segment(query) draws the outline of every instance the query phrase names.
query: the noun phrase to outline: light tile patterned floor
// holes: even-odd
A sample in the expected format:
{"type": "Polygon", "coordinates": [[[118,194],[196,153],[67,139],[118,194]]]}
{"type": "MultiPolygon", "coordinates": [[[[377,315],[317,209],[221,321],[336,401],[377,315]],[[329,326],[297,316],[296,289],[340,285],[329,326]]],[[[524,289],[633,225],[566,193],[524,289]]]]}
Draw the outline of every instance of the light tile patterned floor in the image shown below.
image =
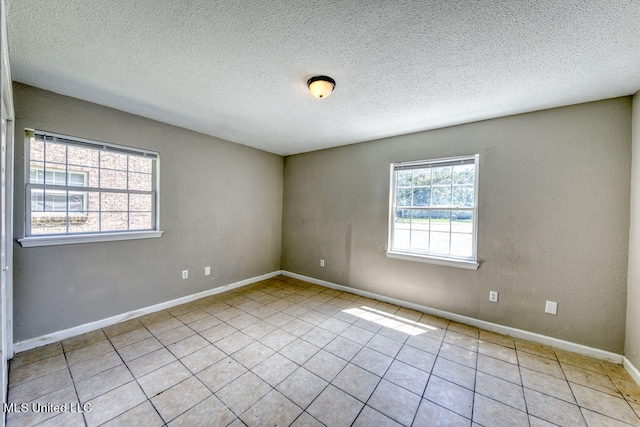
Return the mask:
{"type": "Polygon", "coordinates": [[[280,276],[269,280],[129,321],[16,355],[10,364],[9,402],[28,404],[29,411],[7,413],[8,426],[218,426],[400,426],[550,426],[640,426],[640,388],[621,366],[525,341],[518,340],[385,303],[280,276]],[[66,412],[53,413],[51,405],[66,404],[66,412]],[[50,411],[32,411],[32,404],[50,411]],[[84,404],[91,411],[81,413],[84,404]]]}

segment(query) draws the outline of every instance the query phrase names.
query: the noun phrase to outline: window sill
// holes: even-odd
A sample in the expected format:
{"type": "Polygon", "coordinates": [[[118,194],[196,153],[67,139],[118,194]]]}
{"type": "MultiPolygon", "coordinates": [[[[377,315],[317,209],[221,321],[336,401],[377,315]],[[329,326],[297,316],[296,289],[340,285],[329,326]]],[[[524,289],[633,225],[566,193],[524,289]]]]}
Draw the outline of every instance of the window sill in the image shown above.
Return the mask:
{"type": "Polygon", "coordinates": [[[31,247],[50,246],[87,243],[111,241],[131,240],[140,239],[157,238],[161,237],[164,231],[142,231],[138,232],[127,232],[105,233],[71,235],[57,236],[36,236],[26,237],[18,240],[22,247],[31,247]]]}
{"type": "Polygon", "coordinates": [[[419,262],[440,265],[473,270],[477,270],[479,266],[479,263],[474,261],[462,260],[447,258],[443,258],[432,256],[419,255],[410,253],[386,251],[386,254],[388,258],[398,259],[408,261],[419,262]]]}

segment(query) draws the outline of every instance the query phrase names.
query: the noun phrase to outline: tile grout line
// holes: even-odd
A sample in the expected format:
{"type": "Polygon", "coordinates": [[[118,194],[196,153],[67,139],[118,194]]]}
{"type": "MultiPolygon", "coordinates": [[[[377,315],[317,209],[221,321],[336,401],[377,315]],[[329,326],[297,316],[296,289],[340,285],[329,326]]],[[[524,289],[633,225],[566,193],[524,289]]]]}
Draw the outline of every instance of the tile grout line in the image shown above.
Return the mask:
{"type": "MultiPolygon", "coordinates": [[[[114,346],[114,349],[122,361],[124,366],[125,366],[146,397],[146,401],[150,403],[160,418],[166,425],[166,423],[153,402],[151,400],[146,394],[146,393],[140,384],[137,377],[131,371],[128,365],[124,360],[118,351],[114,346]]],[[[181,360],[175,356],[168,348],[165,344],[159,341],[155,333],[152,332],[145,324],[141,322],[137,319],[131,319],[136,320],[140,323],[141,327],[136,329],[144,329],[151,334],[151,336],[157,340],[162,346],[162,348],[166,349],[172,356],[176,358],[176,362],[181,360]]],[[[186,324],[176,317],[176,316],[169,312],[172,317],[181,322],[182,326],[185,326],[194,331],[194,335],[199,334],[186,324]]],[[[161,349],[160,348],[147,353],[140,356],[130,360],[130,362],[138,359],[161,349]]],[[[148,372],[141,376],[145,376],[154,372],[164,367],[173,362],[167,364],[159,367],[149,372],[148,372]]],[[[111,419],[111,420],[134,409],[143,404],[144,402],[140,404],[133,407],[111,419]]],[[[192,377],[196,377],[200,383],[200,379],[194,374],[181,362],[182,366],[190,373],[192,377]]],[[[129,347],[127,346],[134,345],[149,338],[144,338],[140,340],[129,344],[125,346],[121,347],[122,348],[129,347]]],[[[169,330],[160,332],[159,334],[171,331],[180,327],[178,326],[169,330]]],[[[121,334],[115,335],[116,336],[127,334],[125,333],[136,331],[135,330],[131,331],[128,331],[121,334]]],[[[172,387],[176,385],[180,384],[188,379],[188,378],[173,385],[172,387]]],[[[107,336],[107,340],[111,341],[111,337],[107,336]]],[[[205,399],[197,403],[200,403],[207,399],[205,399]]],[[[156,396],[162,393],[163,392],[156,394],[156,396]]],[[[183,339],[189,338],[188,336],[183,339]]],[[[113,343],[111,342],[111,343],[113,347],[113,343]]],[[[179,417],[182,413],[178,415],[179,417]]],[[[202,385],[207,387],[204,384],[202,385]]]]}
{"type": "MultiPolygon", "coordinates": [[[[395,360],[396,360],[396,357],[400,350],[398,351],[385,371],[380,377],[379,381],[376,384],[371,393],[362,407],[351,424],[353,426],[364,409],[368,404],[376,390],[382,382],[386,374],[395,360]]],[[[383,328],[381,328],[366,342],[368,343],[363,344],[363,348],[376,336],[377,336],[379,332],[383,328]]],[[[384,416],[395,421],[391,417],[386,414],[381,413],[383,412],[377,411],[384,416]]],[[[406,338],[402,345],[403,347],[406,342],[406,338]]],[[[368,407],[372,408],[373,410],[377,410],[371,406],[368,407]]],[[[375,349],[369,348],[373,351],[377,351],[375,349]]],[[[365,368],[360,368],[365,370],[365,368]]],[[[415,413],[414,416],[415,418],[415,413]]]]}
{"type": "MultiPolygon", "coordinates": [[[[438,347],[438,350],[436,354],[432,365],[429,373],[429,377],[425,385],[421,396],[420,397],[420,403],[413,418],[411,425],[415,424],[415,419],[422,403],[423,399],[428,401],[441,407],[449,411],[454,412],[447,408],[443,407],[437,403],[427,399],[425,395],[428,387],[431,380],[434,375],[433,370],[437,361],[444,342],[444,336],[445,336],[451,321],[447,321],[447,325],[446,328],[441,328],[445,331],[438,347]]],[[[437,374],[436,377],[441,378],[437,376],[437,374]]]]}
{"type": "Polygon", "coordinates": [[[607,375],[609,379],[613,384],[621,395],[624,400],[630,408],[632,412],[636,415],[640,424],[640,414],[637,413],[629,401],[626,397],[624,392],[622,391],[618,385],[613,379],[608,369],[604,368],[603,364],[601,361],[597,361],[603,369],[607,375]]]}
{"type": "MultiPolygon", "coordinates": [[[[146,398],[146,401],[149,402],[158,415],[165,425],[167,424],[164,419],[161,415],[156,407],[151,400],[146,394],[146,393],[140,384],[137,377],[131,371],[129,367],[111,341],[111,338],[101,329],[107,338],[110,342],[118,356],[127,370],[131,375],[138,386],[146,398]]],[[[103,424],[112,420],[136,408],[145,402],[140,403],[140,404],[128,409],[128,410],[121,413],[110,419],[101,424],[103,424]]],[[[154,338],[155,336],[143,323],[138,321],[144,330],[147,330],[154,338]]],[[[129,383],[125,383],[125,385],[129,383]]],[[[97,398],[97,396],[93,398],[97,398]]]]}
{"type": "Polygon", "coordinates": [[[478,329],[476,340],[475,360],[474,385],[472,404],[471,411],[471,420],[475,419],[474,418],[475,410],[476,395],[479,394],[477,391],[478,364],[479,355],[480,337],[480,330],[478,329]]]}
{"type": "MultiPolygon", "coordinates": [[[[444,343],[444,338],[451,322],[450,320],[447,320],[446,328],[441,328],[444,332],[439,344],[437,353],[434,355],[434,359],[433,363],[429,372],[429,376],[420,396],[420,402],[412,421],[411,425],[413,425],[417,416],[419,410],[422,405],[422,401],[426,400],[450,412],[450,409],[444,407],[430,400],[425,397],[426,391],[433,376],[433,370],[438,359],[441,350],[444,343]]],[[[418,322],[425,316],[424,312],[418,322]]],[[[412,344],[405,344],[410,346],[412,344]]],[[[437,378],[441,378],[439,377],[436,375],[437,378]]]]}
{"type": "MultiPolygon", "coordinates": [[[[276,385],[271,387],[290,401],[292,400],[289,398],[276,389],[277,386],[285,381],[301,368],[302,368],[308,371],[308,370],[301,365],[294,361],[288,358],[284,355],[280,353],[281,350],[285,348],[290,344],[294,342],[296,340],[294,340],[289,343],[278,350],[277,351],[276,349],[274,354],[278,354],[297,365],[297,368],[295,369],[277,384],[276,385]]],[[[307,412],[306,409],[311,406],[311,405],[323,391],[327,389],[330,383],[328,381],[328,383],[316,396],[310,403],[303,408],[298,405],[294,402],[292,402],[293,404],[302,409],[302,412],[293,420],[291,424],[292,424],[305,413],[312,417],[313,419],[318,421],[319,422],[315,417],[307,412]]],[[[306,332],[301,335],[296,337],[296,339],[301,339],[306,342],[309,342],[302,338],[303,335],[312,330],[316,327],[318,327],[317,325],[306,322],[308,323],[313,326],[313,327],[306,332]]],[[[323,348],[318,348],[320,349],[312,354],[304,363],[309,360],[317,354],[323,348]]],[[[305,301],[312,298],[313,297],[309,297],[302,300],[305,301]]],[[[277,330],[281,329],[283,327],[277,327],[276,331],[277,330]]],[[[314,308],[310,308],[309,311],[310,311],[314,310],[315,312],[314,308]]],[[[287,322],[286,324],[290,323],[291,322],[287,322]]],[[[311,343],[309,343],[313,345],[315,344],[311,343]]],[[[273,348],[269,347],[270,348],[273,350],[273,348]]],[[[279,311],[280,313],[283,311],[279,311]]],[[[264,319],[260,319],[263,320],[264,322],[264,319]]],[[[265,336],[268,335],[267,333],[265,336]]],[[[315,375],[314,373],[311,374],[315,375]]],[[[297,316],[296,319],[298,318],[297,316]]],[[[271,325],[274,326],[276,325],[271,325]]]]}
{"type": "MultiPolygon", "coordinates": [[[[300,417],[302,413],[306,413],[314,419],[320,422],[319,420],[309,413],[306,411],[324,391],[328,389],[331,384],[332,386],[332,381],[339,375],[355,356],[355,354],[348,362],[347,360],[347,365],[346,365],[335,375],[331,381],[327,381],[323,378],[305,368],[304,365],[307,362],[325,348],[330,343],[335,339],[340,336],[342,335],[336,333],[336,337],[332,338],[329,342],[322,347],[306,360],[302,365],[298,365],[299,367],[304,369],[314,375],[317,376],[327,383],[327,384],[322,390],[318,392],[314,399],[304,408],[303,409],[302,407],[303,411],[296,419],[300,417]]],[[[325,330],[326,331],[333,333],[332,331],[328,331],[327,329],[323,328],[319,325],[311,324],[315,327],[308,331],[298,337],[298,338],[303,340],[304,341],[313,345],[315,345],[315,344],[308,341],[301,337],[306,334],[306,333],[311,331],[316,328],[320,328],[325,330]]],[[[284,379],[279,383],[279,384],[283,382],[297,371],[297,369],[296,369],[284,379]]],[[[312,310],[317,312],[321,314],[325,314],[326,316],[326,313],[320,312],[316,310],[314,309],[316,308],[311,308],[310,311],[312,310]]],[[[276,352],[286,358],[286,356],[280,353],[281,349],[276,352]]],[[[354,324],[350,322],[349,326],[354,326],[354,324]]],[[[366,343],[361,345],[363,346],[361,347],[366,347],[366,343]]],[[[356,420],[359,413],[360,415],[360,410],[356,416],[356,420]]],[[[320,305],[322,305],[328,302],[326,301],[320,305]]],[[[331,316],[329,316],[329,319],[334,318],[331,316]]],[[[366,342],[368,343],[371,339],[371,338],[366,342]]],[[[310,297],[306,299],[310,299],[312,297],[310,297]]],[[[297,362],[293,361],[293,362],[297,364],[297,362]]],[[[334,354],[330,352],[329,352],[327,353],[334,354]]],[[[354,396],[348,395],[352,397],[354,396]]],[[[358,399],[356,398],[356,400],[360,400],[358,399]]],[[[328,320],[327,318],[325,321],[328,320]]],[[[284,348],[288,346],[283,347],[284,348]]],[[[339,387],[338,390],[340,390],[339,387]]],[[[363,404],[366,405],[366,403],[363,404]]],[[[349,338],[344,338],[347,339],[349,338]]],[[[340,356],[335,356],[338,357],[340,356]]],[[[355,423],[355,418],[354,421],[355,423]]]]}
{"type": "MultiPolygon", "coordinates": [[[[203,385],[211,394],[212,395],[208,396],[186,410],[179,414],[174,417],[171,421],[172,421],[179,417],[185,413],[205,400],[206,400],[211,397],[215,398],[216,399],[221,402],[222,405],[232,413],[237,416],[236,417],[236,419],[240,420],[240,416],[241,414],[236,415],[235,413],[223,400],[218,397],[214,391],[210,389],[207,385],[203,383],[201,379],[194,373],[182,362],[181,358],[179,358],[172,352],[167,347],[164,343],[160,342],[168,352],[172,354],[176,359],[191,375],[190,377],[183,380],[178,383],[179,384],[180,384],[185,381],[192,377],[195,377],[199,383],[203,385]]],[[[221,359],[215,363],[209,366],[212,366],[226,358],[231,358],[231,355],[226,353],[225,351],[219,348],[213,343],[208,340],[204,337],[198,332],[194,330],[186,324],[172,314],[170,312],[170,314],[185,326],[189,328],[191,330],[197,335],[204,339],[223,353],[226,357],[221,359]]],[[[225,321],[216,317],[215,315],[211,315],[217,318],[219,320],[224,324],[232,328],[238,332],[240,332],[240,330],[231,325],[230,325],[225,321]]],[[[237,377],[226,384],[218,390],[218,391],[230,384],[234,381],[238,379],[240,377],[237,377]]],[[[178,384],[173,384],[169,389],[177,385],[178,384]]],[[[158,339],[156,335],[152,333],[153,336],[157,339],[158,339]]],[[[227,337],[224,337],[217,341],[219,341],[226,338],[227,337]]],[[[164,422],[164,418],[159,414],[161,418],[164,422]]],[[[177,327],[171,330],[177,329],[180,326],[177,327]]],[[[228,335],[229,336],[237,332],[233,332],[232,334],[228,335]]],[[[208,369],[209,368],[205,368],[200,372],[204,371],[204,369],[208,369]]],[[[163,392],[156,394],[156,396],[162,393],[163,392]]],[[[211,329],[212,328],[209,328],[204,331],[211,329]]],[[[240,351],[243,347],[240,349],[236,351],[240,351]]],[[[162,331],[165,332],[169,332],[170,330],[168,331],[162,331]]],[[[165,421],[166,425],[167,424],[169,423],[165,421]]],[[[149,398],[149,401],[151,401],[151,398],[149,398]]],[[[244,375],[244,373],[241,375],[240,376],[244,375]]],[[[240,362],[235,361],[238,363],[240,362]]],[[[166,366],[168,365],[163,365],[166,366]]],[[[149,374],[144,374],[147,375],[149,374]]]]}
{"type": "MultiPolygon", "coordinates": [[[[522,374],[522,369],[523,367],[520,362],[520,356],[518,352],[518,344],[514,339],[514,350],[516,357],[517,366],[520,378],[522,389],[525,406],[525,411],[527,415],[527,420],[531,426],[531,418],[533,415],[529,411],[529,406],[527,396],[525,392],[525,388],[524,380],[522,374]]],[[[534,370],[538,373],[540,371],[534,370]]],[[[534,391],[536,390],[530,389],[534,391]]],[[[547,421],[550,422],[552,421],[547,421]]]]}
{"type": "MultiPolygon", "coordinates": [[[[325,348],[327,345],[340,335],[336,335],[333,339],[326,344],[317,351],[306,360],[305,360],[303,364],[298,364],[297,362],[293,361],[298,367],[286,377],[281,381],[278,384],[282,383],[292,375],[299,369],[304,369],[309,372],[313,375],[317,376],[328,384],[320,391],[319,391],[312,401],[307,404],[306,407],[302,408],[302,412],[293,420],[291,424],[295,423],[296,420],[305,413],[314,419],[322,424],[319,420],[309,413],[308,414],[307,410],[320,395],[331,385],[331,381],[327,381],[323,378],[305,368],[303,365],[325,348]]],[[[309,330],[296,338],[296,339],[300,339],[310,344],[315,346],[315,344],[305,340],[302,336],[316,328],[320,328],[326,330],[319,325],[309,323],[314,327],[309,330]]],[[[326,314],[314,309],[324,304],[329,300],[328,300],[313,308],[310,308],[309,311],[314,311],[318,313],[326,315],[326,314]]],[[[281,356],[291,360],[284,355],[279,352],[290,344],[296,340],[293,340],[292,342],[286,345],[280,349],[275,352],[281,356]]],[[[312,298],[313,296],[306,298],[303,301],[307,300],[312,298]]],[[[294,402],[292,402],[295,406],[301,407],[294,402]]],[[[334,380],[339,374],[339,373],[334,376],[334,380]]],[[[286,399],[290,400],[288,397],[283,395],[286,399]]],[[[277,328],[282,330],[282,326],[277,328]]],[[[280,393],[274,386],[273,388],[280,393]]],[[[345,368],[343,367],[340,372],[345,368]]],[[[329,318],[333,318],[330,315],[329,318]]],[[[300,319],[297,316],[296,319],[300,319]]],[[[318,293],[323,293],[322,291],[318,293]]],[[[291,322],[290,320],[287,324],[291,322]]],[[[328,352],[331,354],[333,353],[328,352]]],[[[324,319],[327,320],[329,319],[324,319]]],[[[354,324],[349,324],[352,325],[354,324]]],[[[327,331],[330,332],[332,331],[327,331]]]]}
{"type": "Polygon", "coordinates": [[[563,377],[569,388],[578,408],[581,418],[585,423],[587,425],[588,425],[587,421],[582,410],[582,407],[578,401],[578,400],[572,387],[570,382],[567,377],[564,369],[561,364],[557,354],[553,348],[552,349],[557,362],[560,367],[563,377]]]}
{"type": "MultiPolygon", "coordinates": [[[[81,402],[77,389],[75,380],[72,374],[71,370],[67,356],[67,352],[64,347],[64,346],[61,341],[61,345],[65,362],[67,369],[69,373],[76,397],[78,400],[79,405],[81,402]]],[[[85,426],[86,427],[88,427],[88,422],[86,418],[86,416],[84,412],[82,412],[82,416],[85,426]]],[[[112,347],[115,352],[115,347],[114,349],[112,345],[112,347]]],[[[110,341],[109,344],[111,345],[110,341]]]]}
{"type": "MultiPolygon", "coordinates": [[[[276,388],[277,387],[273,386],[265,381],[257,375],[252,371],[253,368],[249,368],[245,366],[240,362],[236,361],[236,362],[240,364],[246,369],[247,369],[247,372],[251,372],[252,374],[257,376],[260,380],[264,382],[271,388],[270,392],[267,393],[256,401],[257,402],[254,402],[252,406],[259,402],[268,394],[272,391],[275,391],[281,394],[276,388]]],[[[290,306],[283,309],[279,310],[272,314],[268,316],[264,319],[260,319],[260,320],[265,322],[276,328],[274,331],[270,332],[271,333],[276,331],[277,330],[281,330],[283,326],[291,322],[297,318],[293,318],[284,324],[280,326],[275,325],[265,320],[265,319],[270,317],[276,314],[277,313],[281,313],[288,314],[283,311],[287,308],[292,307],[290,306]]],[[[299,367],[277,384],[283,383],[282,382],[284,381],[295,372],[296,372],[298,368],[303,368],[303,366],[302,365],[298,365],[295,361],[291,361],[294,363],[299,367]]],[[[286,356],[282,355],[279,351],[286,347],[291,343],[289,343],[283,347],[279,350],[278,350],[273,349],[273,348],[266,346],[272,350],[274,350],[274,354],[280,354],[281,356],[286,358],[286,356]]],[[[242,422],[240,416],[245,413],[239,414],[236,415],[234,411],[230,408],[222,401],[223,404],[242,422]]],[[[246,347],[247,346],[245,346],[240,349],[236,350],[235,352],[231,354],[227,354],[227,353],[220,349],[221,351],[229,357],[233,358],[232,355],[246,347]]],[[[221,321],[225,324],[235,329],[240,332],[242,332],[242,330],[241,329],[237,329],[231,325],[230,325],[225,321],[221,321]]],[[[300,408],[302,409],[301,415],[300,413],[296,419],[300,417],[302,414],[306,412],[305,408],[300,408]]],[[[215,346],[215,342],[217,342],[225,338],[220,338],[222,339],[218,340],[211,344],[215,346]]],[[[251,314],[241,309],[238,310],[240,310],[247,314],[251,315],[251,314]]],[[[232,383],[230,382],[222,387],[221,389],[225,387],[230,384],[232,383]]],[[[238,317],[239,315],[233,317],[227,320],[231,320],[234,318],[238,317]]],[[[258,338],[253,341],[260,342],[258,338]]],[[[284,396],[287,400],[291,401],[288,397],[284,396]]],[[[301,407],[294,403],[295,402],[291,402],[298,407],[301,407]]],[[[314,355],[318,353],[322,348],[317,351],[314,355]]],[[[296,339],[301,338],[301,336],[297,336],[296,339]]],[[[270,334],[266,333],[263,337],[270,334]]],[[[319,327],[320,326],[312,325],[315,327],[319,327]]],[[[327,388],[329,384],[325,387],[325,389],[327,388]]],[[[284,299],[282,299],[277,300],[280,301],[284,299]]],[[[314,356],[311,356],[308,360],[314,356]]],[[[307,406],[307,407],[311,405],[311,403],[307,406]]],[[[250,408],[245,411],[245,412],[249,410],[250,408]]],[[[293,303],[291,303],[295,305],[297,304],[293,303]]],[[[212,314],[214,317],[216,316],[212,314]]],[[[289,359],[287,358],[287,360],[291,360],[289,359]]],[[[215,391],[213,394],[215,395],[215,391]]],[[[236,308],[238,307],[233,306],[236,308]]],[[[294,336],[296,335],[291,334],[294,336]]],[[[304,340],[307,342],[309,341],[304,340]]],[[[265,344],[260,343],[263,345],[265,344]]],[[[296,340],[291,341],[292,342],[296,340]]],[[[305,298],[308,299],[310,298],[305,298]]],[[[268,305],[270,304],[265,304],[268,305]]]]}

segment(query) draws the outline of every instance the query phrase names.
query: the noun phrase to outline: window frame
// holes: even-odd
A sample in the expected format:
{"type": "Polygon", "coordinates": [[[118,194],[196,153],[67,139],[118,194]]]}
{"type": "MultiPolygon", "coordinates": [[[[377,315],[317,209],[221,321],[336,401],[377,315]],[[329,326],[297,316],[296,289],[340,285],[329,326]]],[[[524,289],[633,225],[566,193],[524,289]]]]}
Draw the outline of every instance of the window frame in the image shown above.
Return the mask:
{"type": "Polygon", "coordinates": [[[388,258],[392,258],[410,261],[414,261],[460,268],[476,270],[479,266],[477,251],[478,203],[480,158],[479,154],[471,155],[415,161],[397,162],[390,164],[389,208],[388,227],[388,236],[386,254],[388,258]],[[393,249],[395,226],[394,228],[397,212],[397,171],[404,169],[415,169],[435,167],[439,165],[455,164],[457,162],[468,162],[472,159],[474,166],[474,198],[473,207],[440,206],[436,207],[414,207],[427,210],[469,210],[473,212],[472,238],[471,257],[463,257],[452,255],[446,255],[408,249],[393,249]]]}
{"type": "Polygon", "coordinates": [[[24,187],[25,202],[24,237],[17,241],[24,247],[32,247],[110,241],[155,238],[161,237],[163,233],[160,229],[160,154],[154,151],[101,142],[48,132],[30,129],[25,129],[25,155],[24,187]],[[36,137],[42,138],[71,146],[73,145],[96,150],[138,156],[152,159],[153,163],[151,175],[152,185],[151,190],[147,192],[152,196],[151,216],[152,228],[143,230],[132,230],[100,231],[69,233],[68,224],[70,214],[77,216],[86,215],[89,192],[120,192],[130,194],[136,194],[142,192],[129,189],[121,190],[98,186],[94,187],[87,187],[88,174],[85,174],[85,187],[70,185],[69,174],[77,171],[70,171],[68,158],[65,163],[66,171],[55,170],[65,174],[66,185],[46,185],[46,170],[43,177],[44,184],[31,184],[31,139],[36,137]],[[49,191],[76,192],[85,194],[84,202],[85,212],[68,212],[69,207],[67,198],[67,210],[63,212],[51,212],[52,216],[63,214],[67,225],[67,233],[43,234],[32,234],[31,224],[32,216],[32,192],[40,190],[40,185],[45,185],[49,191]]]}

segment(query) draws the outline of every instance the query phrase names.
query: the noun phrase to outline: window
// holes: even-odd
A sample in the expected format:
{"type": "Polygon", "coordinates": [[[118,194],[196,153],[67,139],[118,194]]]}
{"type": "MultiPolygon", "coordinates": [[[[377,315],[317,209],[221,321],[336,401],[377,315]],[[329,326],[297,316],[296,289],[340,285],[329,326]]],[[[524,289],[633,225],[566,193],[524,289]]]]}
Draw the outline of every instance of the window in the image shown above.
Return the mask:
{"type": "Polygon", "coordinates": [[[31,246],[137,238],[158,237],[163,233],[158,231],[158,153],[149,151],[79,139],[38,131],[27,131],[26,161],[29,172],[25,186],[26,202],[25,238],[20,240],[23,246],[31,246]]]}
{"type": "Polygon", "coordinates": [[[476,249],[477,223],[477,207],[478,155],[463,157],[412,162],[396,163],[391,165],[391,179],[389,240],[387,253],[389,257],[415,260],[474,269],[478,268],[476,249]]]}

